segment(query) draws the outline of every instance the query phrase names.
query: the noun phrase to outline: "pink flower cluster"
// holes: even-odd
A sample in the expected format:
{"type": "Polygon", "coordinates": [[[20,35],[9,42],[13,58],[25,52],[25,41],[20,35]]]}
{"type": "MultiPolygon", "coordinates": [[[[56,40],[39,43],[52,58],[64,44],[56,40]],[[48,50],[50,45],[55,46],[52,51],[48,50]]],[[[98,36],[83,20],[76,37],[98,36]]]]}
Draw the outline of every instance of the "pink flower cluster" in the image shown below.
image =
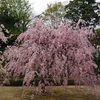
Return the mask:
{"type": "Polygon", "coordinates": [[[91,86],[95,86],[98,82],[99,80],[99,76],[96,76],[94,72],[94,68],[97,68],[97,65],[94,63],[93,58],[93,53],[95,53],[95,49],[94,48],[89,41],[87,37],[87,32],[89,32],[87,29],[83,28],[74,27],[74,28],[69,24],[63,25],[65,24],[60,25],[57,29],[47,27],[39,20],[37,20],[32,27],[25,32],[19,35],[19,36],[16,41],[15,45],[7,48],[4,53],[4,58],[7,62],[5,66],[4,67],[9,75],[6,77],[13,77],[17,80],[22,74],[24,77],[23,81],[23,85],[25,85],[30,86],[32,81],[35,82],[35,78],[37,77],[41,79],[45,85],[51,85],[53,84],[48,81],[51,77],[54,82],[54,84],[61,84],[61,80],[63,80],[62,84],[64,85],[68,85],[68,80],[69,78],[73,79],[75,84],[77,85],[82,84],[91,86]]]}

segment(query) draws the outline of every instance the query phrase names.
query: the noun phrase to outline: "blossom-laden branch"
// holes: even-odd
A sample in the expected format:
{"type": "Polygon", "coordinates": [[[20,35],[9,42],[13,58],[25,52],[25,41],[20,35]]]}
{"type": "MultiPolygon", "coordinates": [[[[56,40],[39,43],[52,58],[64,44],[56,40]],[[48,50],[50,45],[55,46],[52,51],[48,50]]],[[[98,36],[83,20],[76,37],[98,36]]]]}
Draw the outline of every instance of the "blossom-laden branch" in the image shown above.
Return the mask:
{"type": "Polygon", "coordinates": [[[73,79],[76,85],[83,84],[87,86],[93,86],[97,85],[100,80],[99,76],[96,76],[94,72],[94,68],[98,68],[96,64],[94,63],[93,58],[93,53],[95,53],[95,49],[94,48],[89,41],[87,35],[88,29],[84,27],[85,28],[77,28],[78,26],[77,27],[73,29],[69,24],[65,25],[64,24],[60,25],[57,29],[47,27],[39,20],[38,19],[35,23],[34,27],[32,27],[25,32],[19,35],[14,46],[9,46],[5,51],[3,56],[4,58],[3,59],[7,61],[5,66],[3,67],[6,69],[8,78],[13,77],[14,79],[18,79],[22,74],[24,76],[23,83],[23,85],[29,86],[32,85],[32,82],[35,82],[35,78],[37,78],[37,77],[41,79],[39,83],[39,85],[42,83],[46,85],[51,85],[53,84],[48,81],[50,77],[51,78],[52,78],[54,84],[58,85],[59,84],[68,85],[68,80],[69,78],[73,79]],[[61,80],[63,80],[63,81],[61,84],[61,80]]]}

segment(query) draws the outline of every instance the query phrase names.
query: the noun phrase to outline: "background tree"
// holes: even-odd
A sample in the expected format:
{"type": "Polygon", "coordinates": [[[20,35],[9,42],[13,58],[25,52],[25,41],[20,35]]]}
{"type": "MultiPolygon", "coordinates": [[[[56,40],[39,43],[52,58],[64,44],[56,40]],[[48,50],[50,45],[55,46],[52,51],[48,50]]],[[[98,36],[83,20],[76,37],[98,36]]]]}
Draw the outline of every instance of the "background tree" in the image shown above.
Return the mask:
{"type": "Polygon", "coordinates": [[[72,20],[76,22],[78,22],[79,19],[82,19],[86,21],[86,25],[89,26],[90,25],[95,26],[99,24],[100,24],[99,20],[100,22],[100,17],[97,12],[99,9],[99,8],[96,2],[94,1],[96,0],[73,0],[72,2],[71,0],[69,4],[65,6],[66,13],[65,17],[72,20]]]}
{"type": "Polygon", "coordinates": [[[0,50],[1,52],[4,51],[4,47],[6,47],[7,40],[8,38],[4,35],[10,33],[8,31],[2,23],[0,26],[0,50]]]}
{"type": "Polygon", "coordinates": [[[86,35],[88,31],[87,28],[82,28],[80,29],[78,25],[73,29],[70,24],[63,25],[65,24],[60,25],[57,29],[48,27],[44,25],[41,21],[37,20],[34,24],[35,26],[30,28],[25,32],[19,35],[14,46],[11,46],[6,49],[3,56],[3,61],[7,61],[5,66],[4,67],[6,71],[6,75],[4,83],[8,82],[8,78],[9,79],[13,77],[16,81],[22,74],[24,76],[23,85],[29,86],[33,85],[34,87],[35,83],[35,79],[36,77],[40,78],[38,85],[46,86],[47,85],[51,85],[53,84],[48,81],[49,78],[52,78],[54,84],[59,85],[57,84],[61,84],[61,80],[63,80],[62,84],[65,86],[69,85],[68,84],[68,79],[70,78],[74,80],[75,85],[78,85],[83,84],[87,86],[93,86],[95,89],[95,85],[99,83],[100,77],[95,75],[94,70],[94,68],[98,68],[97,67],[93,60],[93,55],[92,55],[95,51],[94,47],[91,44],[88,39],[86,35]]]}
{"type": "MultiPolygon", "coordinates": [[[[29,1],[25,0],[0,0],[0,23],[4,25],[8,30],[9,31],[9,35],[11,34],[15,35],[9,40],[8,40],[11,44],[12,42],[13,41],[14,41],[18,35],[26,30],[28,26],[29,21],[30,22],[32,14],[31,7],[29,3],[29,1]]],[[[7,35],[6,33],[5,35],[7,35]]]]}
{"type": "MultiPolygon", "coordinates": [[[[4,28],[6,32],[7,31],[2,23],[0,26],[0,41],[5,42],[7,41],[7,39],[4,34],[3,31],[4,28]]],[[[1,43],[0,42],[0,44],[1,44],[1,43]]]]}
{"type": "Polygon", "coordinates": [[[93,35],[92,33],[90,38],[91,39],[91,43],[94,45],[100,45],[100,28],[96,29],[96,31],[93,35]]]}
{"type": "Polygon", "coordinates": [[[100,2],[95,3],[97,4],[99,8],[97,12],[100,17],[100,2]]]}
{"type": "Polygon", "coordinates": [[[4,44],[5,46],[7,41],[7,36],[6,38],[3,32],[4,29],[7,34],[8,32],[8,31],[4,26],[2,23],[0,26],[0,79],[4,77],[5,70],[3,69],[2,64],[1,58],[4,50],[3,46],[4,48],[4,44]]]}
{"type": "Polygon", "coordinates": [[[58,2],[54,4],[49,4],[47,5],[47,9],[43,12],[42,17],[43,21],[47,24],[51,26],[57,26],[62,23],[64,22],[64,17],[65,13],[64,6],[61,2],[58,2]]]}
{"type": "Polygon", "coordinates": [[[93,35],[92,33],[89,39],[92,44],[93,46],[94,44],[95,49],[96,47],[97,53],[94,55],[95,59],[94,60],[98,66],[99,70],[95,70],[97,74],[98,72],[100,75],[100,28],[96,29],[96,31],[93,35]]]}

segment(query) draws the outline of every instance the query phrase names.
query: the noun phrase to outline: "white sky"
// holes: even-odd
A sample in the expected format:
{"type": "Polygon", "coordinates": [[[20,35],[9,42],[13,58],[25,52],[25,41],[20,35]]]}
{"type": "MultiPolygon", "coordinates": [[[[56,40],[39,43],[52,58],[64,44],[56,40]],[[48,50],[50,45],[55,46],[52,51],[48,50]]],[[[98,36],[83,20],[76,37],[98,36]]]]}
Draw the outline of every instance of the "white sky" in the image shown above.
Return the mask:
{"type": "MultiPolygon", "coordinates": [[[[47,5],[47,4],[51,3],[55,3],[60,1],[61,2],[65,2],[66,1],[67,4],[70,0],[30,0],[29,1],[32,5],[34,9],[34,11],[36,15],[41,14],[45,9],[46,11],[47,5]]],[[[100,0],[96,0],[96,2],[100,2],[100,0]]]]}
{"type": "Polygon", "coordinates": [[[70,0],[65,1],[67,0],[29,0],[30,4],[31,3],[34,10],[36,14],[36,15],[41,14],[45,9],[46,11],[47,5],[47,4],[52,3],[60,2],[64,2],[64,1],[68,2],[70,0]]]}

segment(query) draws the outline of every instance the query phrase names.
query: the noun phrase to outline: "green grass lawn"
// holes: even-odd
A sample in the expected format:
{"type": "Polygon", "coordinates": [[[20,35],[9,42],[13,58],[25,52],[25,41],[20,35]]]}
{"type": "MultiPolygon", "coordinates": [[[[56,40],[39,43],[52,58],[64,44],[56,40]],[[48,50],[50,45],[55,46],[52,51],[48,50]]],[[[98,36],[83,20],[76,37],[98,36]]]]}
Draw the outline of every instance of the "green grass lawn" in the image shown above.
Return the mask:
{"type": "MultiPolygon", "coordinates": [[[[96,100],[96,97],[88,92],[86,96],[84,93],[84,91],[83,87],[79,87],[78,90],[74,87],[76,86],[69,86],[66,88],[64,88],[60,86],[54,86],[50,87],[46,87],[47,92],[45,94],[39,95],[35,95],[33,100],[96,100]],[[54,93],[51,93],[51,89],[53,92],[54,93]]],[[[26,97],[24,98],[22,98],[22,94],[23,88],[21,87],[9,87],[3,86],[5,87],[0,87],[0,100],[31,100],[30,97],[30,95],[33,90],[34,93],[34,87],[31,92],[30,89],[25,88],[24,90],[26,91],[26,97]]],[[[100,95],[99,98],[98,100],[100,100],[100,95]]],[[[85,92],[87,92],[86,90],[85,92]]]]}

